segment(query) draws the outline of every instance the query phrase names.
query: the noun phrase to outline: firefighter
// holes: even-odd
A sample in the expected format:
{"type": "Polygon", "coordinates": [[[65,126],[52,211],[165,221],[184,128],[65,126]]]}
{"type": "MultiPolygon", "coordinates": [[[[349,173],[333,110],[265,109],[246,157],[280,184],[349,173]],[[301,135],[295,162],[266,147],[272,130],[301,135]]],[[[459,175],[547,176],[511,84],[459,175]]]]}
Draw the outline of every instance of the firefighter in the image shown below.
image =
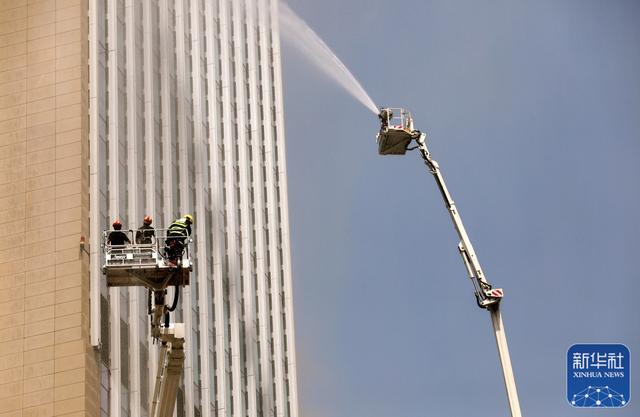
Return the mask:
{"type": "Polygon", "coordinates": [[[382,109],[378,115],[378,116],[381,121],[382,127],[383,129],[388,127],[390,121],[393,117],[393,113],[390,109],[386,108],[382,109]]]}
{"type": "Polygon", "coordinates": [[[188,214],[174,221],[169,227],[167,231],[167,235],[165,251],[166,258],[175,265],[179,259],[181,259],[183,254],[186,240],[192,233],[191,226],[193,223],[193,215],[188,214]]]}
{"type": "Polygon", "coordinates": [[[114,246],[123,246],[127,244],[131,243],[129,238],[125,233],[121,231],[122,225],[120,221],[117,218],[112,225],[114,230],[109,233],[107,240],[107,244],[114,246]]]}
{"type": "Polygon", "coordinates": [[[155,233],[154,229],[151,225],[152,223],[152,219],[150,215],[146,215],[143,220],[143,225],[137,230],[135,239],[137,244],[151,244],[155,233]]]}

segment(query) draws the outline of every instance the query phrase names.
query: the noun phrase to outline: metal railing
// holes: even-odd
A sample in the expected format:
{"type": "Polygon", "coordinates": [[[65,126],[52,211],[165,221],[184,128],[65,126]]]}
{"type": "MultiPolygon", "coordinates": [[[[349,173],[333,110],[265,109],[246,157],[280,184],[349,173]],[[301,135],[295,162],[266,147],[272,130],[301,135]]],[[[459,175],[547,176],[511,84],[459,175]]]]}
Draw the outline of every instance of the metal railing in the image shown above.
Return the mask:
{"type": "Polygon", "coordinates": [[[389,128],[406,130],[410,132],[414,130],[413,125],[413,119],[410,112],[404,109],[400,108],[387,108],[390,112],[388,119],[386,120],[389,128]]]}
{"type": "MultiPolygon", "coordinates": [[[[104,257],[104,268],[114,267],[129,268],[154,268],[162,264],[169,264],[170,260],[167,256],[167,242],[173,239],[182,239],[179,237],[167,235],[167,229],[153,229],[154,234],[151,238],[151,243],[136,243],[136,234],[139,230],[133,230],[129,229],[116,231],[112,230],[103,231],[102,238],[102,246],[104,257]],[[122,245],[113,245],[109,243],[109,235],[114,232],[120,232],[125,234],[131,243],[122,245]]],[[[186,237],[183,242],[184,246],[181,262],[183,267],[192,267],[190,247],[192,243],[191,237],[186,237]]],[[[149,229],[143,229],[143,231],[149,233],[149,229]]]]}

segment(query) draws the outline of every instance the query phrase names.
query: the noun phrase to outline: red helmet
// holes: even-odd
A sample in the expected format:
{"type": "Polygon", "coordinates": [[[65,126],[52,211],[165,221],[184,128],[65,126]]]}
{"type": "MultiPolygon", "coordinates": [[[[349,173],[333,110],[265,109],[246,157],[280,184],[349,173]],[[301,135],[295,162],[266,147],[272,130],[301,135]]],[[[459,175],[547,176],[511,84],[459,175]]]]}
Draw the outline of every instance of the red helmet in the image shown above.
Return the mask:
{"type": "Polygon", "coordinates": [[[146,215],[143,220],[143,223],[146,225],[151,225],[152,221],[152,217],[148,215],[146,215]]]}
{"type": "Polygon", "coordinates": [[[120,230],[122,226],[121,221],[120,223],[119,219],[116,219],[113,223],[112,225],[115,230],[120,230]]]}

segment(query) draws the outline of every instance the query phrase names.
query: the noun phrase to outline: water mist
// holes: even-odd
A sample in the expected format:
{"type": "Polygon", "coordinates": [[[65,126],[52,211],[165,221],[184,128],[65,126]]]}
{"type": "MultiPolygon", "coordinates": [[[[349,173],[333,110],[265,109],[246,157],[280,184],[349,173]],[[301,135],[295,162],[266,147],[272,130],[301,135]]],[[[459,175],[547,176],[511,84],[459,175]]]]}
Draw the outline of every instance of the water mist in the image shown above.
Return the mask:
{"type": "Polygon", "coordinates": [[[344,64],[316,33],[298,16],[284,3],[280,2],[279,7],[280,13],[280,29],[282,38],[297,49],[313,64],[371,111],[376,114],[378,113],[378,108],[362,86],[344,64]]]}

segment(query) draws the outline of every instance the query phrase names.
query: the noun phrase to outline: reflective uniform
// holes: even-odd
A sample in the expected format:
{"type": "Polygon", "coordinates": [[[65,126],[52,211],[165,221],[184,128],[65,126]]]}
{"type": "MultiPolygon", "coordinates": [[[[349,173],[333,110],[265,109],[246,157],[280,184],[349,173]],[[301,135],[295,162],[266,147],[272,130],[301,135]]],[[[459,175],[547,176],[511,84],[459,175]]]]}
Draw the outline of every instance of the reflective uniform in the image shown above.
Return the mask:
{"type": "Polygon", "coordinates": [[[187,219],[183,217],[174,221],[169,227],[167,231],[166,247],[165,250],[166,257],[174,262],[181,258],[184,251],[185,241],[191,234],[191,226],[187,219]]]}
{"type": "Polygon", "coordinates": [[[187,220],[183,217],[174,221],[169,227],[167,235],[170,237],[181,237],[185,238],[191,235],[191,226],[187,220]]]}

